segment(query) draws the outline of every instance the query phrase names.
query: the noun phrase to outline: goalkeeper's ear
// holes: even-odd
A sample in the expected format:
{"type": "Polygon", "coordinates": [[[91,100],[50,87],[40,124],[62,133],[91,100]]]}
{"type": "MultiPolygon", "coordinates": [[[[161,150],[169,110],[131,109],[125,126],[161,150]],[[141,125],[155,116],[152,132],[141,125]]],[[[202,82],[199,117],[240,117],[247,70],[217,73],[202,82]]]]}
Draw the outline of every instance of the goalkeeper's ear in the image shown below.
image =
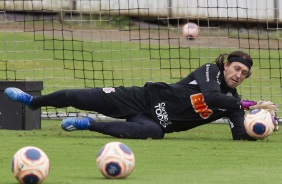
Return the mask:
{"type": "Polygon", "coordinates": [[[245,77],[248,78],[251,76],[252,72],[250,71],[249,71],[247,76],[245,77]]]}

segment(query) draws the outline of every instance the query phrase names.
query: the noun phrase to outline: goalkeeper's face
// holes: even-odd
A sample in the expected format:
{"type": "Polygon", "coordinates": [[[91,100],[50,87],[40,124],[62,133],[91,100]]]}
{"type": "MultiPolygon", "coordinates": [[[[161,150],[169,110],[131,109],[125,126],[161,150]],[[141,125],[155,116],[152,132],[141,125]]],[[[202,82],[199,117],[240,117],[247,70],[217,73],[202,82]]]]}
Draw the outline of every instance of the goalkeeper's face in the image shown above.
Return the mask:
{"type": "Polygon", "coordinates": [[[224,66],[224,76],[227,86],[231,88],[235,88],[241,84],[248,75],[249,73],[249,68],[245,65],[239,62],[234,62],[230,63],[226,62],[224,66]]]}

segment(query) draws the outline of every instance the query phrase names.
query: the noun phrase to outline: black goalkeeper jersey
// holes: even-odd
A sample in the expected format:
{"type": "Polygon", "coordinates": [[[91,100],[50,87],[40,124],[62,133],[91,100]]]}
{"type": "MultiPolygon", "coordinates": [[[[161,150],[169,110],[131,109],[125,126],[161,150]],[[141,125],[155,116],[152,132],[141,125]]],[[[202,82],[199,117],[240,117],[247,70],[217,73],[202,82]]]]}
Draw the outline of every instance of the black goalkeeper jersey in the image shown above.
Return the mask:
{"type": "Polygon", "coordinates": [[[228,87],[225,82],[223,73],[220,70],[216,64],[205,64],[180,81],[175,84],[168,84],[160,82],[148,82],[142,87],[133,86],[131,87],[127,87],[103,88],[99,89],[106,103],[110,113],[104,114],[111,117],[127,119],[132,116],[140,114],[146,114],[156,121],[162,128],[165,133],[177,132],[186,130],[205,124],[212,122],[226,116],[231,128],[233,139],[251,139],[247,134],[244,127],[244,111],[240,107],[240,99],[236,90],[228,87]]]}
{"type": "Polygon", "coordinates": [[[244,110],[241,109],[240,104],[240,99],[236,89],[232,89],[227,86],[224,79],[224,75],[217,65],[208,63],[200,67],[183,79],[175,84],[168,84],[160,82],[153,83],[149,82],[145,84],[145,89],[147,100],[149,103],[152,115],[157,122],[163,127],[164,131],[168,133],[171,132],[188,130],[197,126],[209,123],[221,118],[224,117],[228,118],[233,134],[238,134],[238,131],[245,134],[243,122],[244,122],[244,110]]]}

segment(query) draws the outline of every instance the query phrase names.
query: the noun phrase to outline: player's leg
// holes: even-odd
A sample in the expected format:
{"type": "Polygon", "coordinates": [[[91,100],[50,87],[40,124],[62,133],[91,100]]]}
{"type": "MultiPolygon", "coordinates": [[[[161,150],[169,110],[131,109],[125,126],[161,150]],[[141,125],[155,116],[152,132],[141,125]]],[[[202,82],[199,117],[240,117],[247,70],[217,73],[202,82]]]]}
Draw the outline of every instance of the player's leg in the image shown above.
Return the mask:
{"type": "Polygon", "coordinates": [[[80,130],[88,130],[97,132],[119,138],[138,139],[146,139],[150,138],[155,139],[161,139],[164,137],[164,133],[160,125],[150,118],[142,114],[138,115],[128,118],[126,122],[122,121],[102,122],[97,122],[93,119],[88,117],[84,118],[68,118],[62,121],[62,128],[67,131],[80,130]]]}
{"type": "Polygon", "coordinates": [[[102,96],[97,88],[85,89],[74,89],[62,90],[51,93],[46,95],[38,96],[32,96],[24,92],[17,88],[7,88],[4,92],[9,99],[13,101],[20,102],[28,106],[32,109],[37,109],[44,106],[50,106],[60,108],[72,106],[78,109],[84,110],[95,111],[104,114],[108,114],[109,111],[105,102],[102,96]]]}
{"type": "Polygon", "coordinates": [[[59,108],[67,107],[71,106],[78,109],[98,112],[104,114],[108,114],[109,110],[106,103],[103,98],[98,88],[92,88],[90,89],[75,89],[61,90],[47,95],[35,97],[34,98],[31,103],[31,105],[36,106],[51,106],[59,108]]]}
{"type": "Polygon", "coordinates": [[[141,115],[137,115],[130,118],[125,122],[119,122],[121,121],[113,122],[106,122],[104,123],[100,122],[90,123],[90,125],[89,130],[98,132],[104,134],[113,136],[119,138],[140,139],[146,139],[150,138],[155,139],[161,139],[164,137],[164,133],[160,125],[153,120],[153,119],[146,117],[148,116],[141,115]]]}

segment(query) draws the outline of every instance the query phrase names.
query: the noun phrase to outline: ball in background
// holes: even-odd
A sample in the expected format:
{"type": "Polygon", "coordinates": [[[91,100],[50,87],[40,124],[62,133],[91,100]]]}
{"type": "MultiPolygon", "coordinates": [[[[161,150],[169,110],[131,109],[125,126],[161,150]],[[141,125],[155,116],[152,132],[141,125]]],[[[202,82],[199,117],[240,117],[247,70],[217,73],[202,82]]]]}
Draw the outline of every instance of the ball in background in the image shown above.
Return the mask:
{"type": "Polygon", "coordinates": [[[13,157],[12,162],[12,171],[15,178],[22,184],[37,184],[42,183],[44,179],[48,176],[50,167],[48,158],[44,151],[36,147],[30,146],[26,146],[28,147],[24,147],[17,151],[13,157]]]}
{"type": "Polygon", "coordinates": [[[198,25],[192,22],[188,22],[190,23],[186,23],[183,27],[182,30],[182,34],[183,36],[188,38],[189,39],[194,39],[198,37],[199,35],[199,29],[198,25]]]}
{"type": "Polygon", "coordinates": [[[135,165],[135,157],[133,153],[129,147],[123,143],[119,142],[109,142],[101,148],[97,155],[96,162],[97,166],[102,174],[107,178],[113,179],[116,178],[126,178],[132,171],[135,165]]]}
{"type": "Polygon", "coordinates": [[[248,135],[254,138],[259,139],[263,139],[267,137],[272,134],[275,127],[274,124],[274,120],[270,112],[266,110],[262,109],[256,109],[249,111],[249,112],[245,117],[244,123],[246,131],[247,131],[248,135]]]}

